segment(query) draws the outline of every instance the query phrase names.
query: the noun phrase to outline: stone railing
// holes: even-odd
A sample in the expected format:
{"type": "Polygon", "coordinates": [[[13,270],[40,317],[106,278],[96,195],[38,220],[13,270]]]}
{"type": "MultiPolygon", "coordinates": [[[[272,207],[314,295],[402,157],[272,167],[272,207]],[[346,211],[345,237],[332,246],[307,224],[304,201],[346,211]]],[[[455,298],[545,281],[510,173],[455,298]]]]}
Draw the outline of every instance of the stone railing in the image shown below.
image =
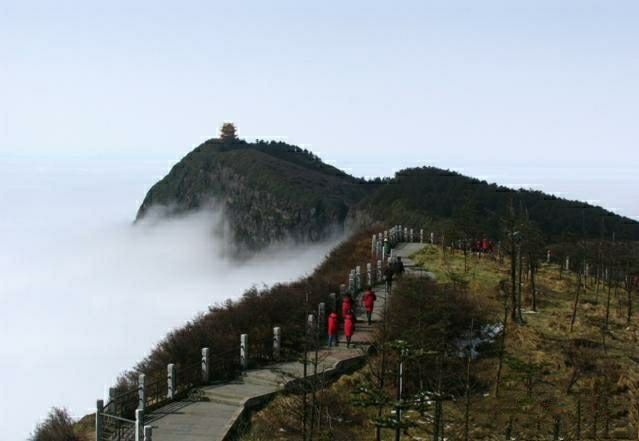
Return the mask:
{"type": "MultiPolygon", "coordinates": [[[[136,387],[121,393],[114,388],[110,389],[108,401],[97,400],[96,423],[96,441],[152,441],[152,427],[144,423],[150,420],[149,413],[173,401],[186,397],[192,389],[209,384],[214,380],[219,381],[229,380],[251,367],[251,362],[258,363],[276,362],[282,359],[282,328],[274,327],[272,336],[265,341],[251,342],[248,334],[241,334],[238,348],[214,354],[209,347],[202,348],[200,358],[189,365],[168,364],[165,373],[157,373],[150,379],[144,374],[139,375],[136,387]]],[[[392,258],[392,247],[390,253],[385,253],[384,240],[389,240],[391,247],[401,242],[425,242],[424,230],[420,228],[418,236],[413,228],[398,225],[373,236],[371,249],[372,255],[369,261],[350,270],[347,284],[340,284],[340,298],[349,293],[354,297],[363,290],[366,285],[372,286],[383,282],[384,266],[389,264],[392,258]]],[[[309,314],[307,328],[314,329],[322,337],[326,332],[326,319],[329,312],[339,312],[338,306],[339,300],[337,293],[330,293],[329,304],[323,302],[318,305],[317,311],[309,314]]],[[[434,243],[435,235],[431,232],[429,238],[430,243],[434,243]]]]}
{"type": "Polygon", "coordinates": [[[106,403],[102,399],[97,400],[96,421],[95,428],[97,441],[150,441],[152,437],[151,425],[145,425],[147,413],[164,405],[187,396],[192,389],[209,384],[214,380],[221,381],[227,380],[248,369],[252,362],[278,362],[282,356],[282,331],[280,327],[274,327],[272,336],[265,341],[250,342],[248,334],[241,334],[237,349],[215,354],[208,348],[202,348],[200,359],[189,365],[179,366],[172,363],[168,365],[164,375],[158,373],[150,382],[145,374],[140,374],[136,386],[128,391],[118,393],[114,387],[109,390],[109,397],[106,403]]]}

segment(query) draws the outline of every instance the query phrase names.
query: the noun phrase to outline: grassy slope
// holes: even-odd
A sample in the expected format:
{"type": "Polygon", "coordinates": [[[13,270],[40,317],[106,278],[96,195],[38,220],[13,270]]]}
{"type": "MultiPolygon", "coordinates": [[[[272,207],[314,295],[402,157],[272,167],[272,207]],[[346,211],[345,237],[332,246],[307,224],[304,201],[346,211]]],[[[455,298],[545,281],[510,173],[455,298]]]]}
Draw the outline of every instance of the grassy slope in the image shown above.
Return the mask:
{"type": "MultiPolygon", "coordinates": [[[[606,351],[602,345],[601,323],[605,315],[605,293],[601,286],[598,296],[591,285],[582,296],[573,333],[569,331],[575,288],[574,276],[565,274],[560,280],[558,268],[553,265],[542,265],[538,277],[538,313],[524,308],[525,326],[507,324],[506,355],[541,366],[530,398],[516,371],[507,365],[503,371],[500,396],[496,399],[494,391],[499,349],[497,343],[485,349],[484,355],[472,362],[473,385],[482,385],[471,390],[470,426],[473,439],[481,439],[491,435],[502,434],[512,415],[514,433],[537,433],[537,420],[545,433],[551,433],[556,414],[563,417],[562,433],[574,431],[577,397],[582,398],[582,439],[586,439],[595,413],[592,403],[596,388],[603,389],[600,373],[607,372],[613,382],[607,405],[610,415],[609,435],[624,437],[627,433],[627,396],[624,389],[616,384],[616,376],[627,371],[636,371],[637,343],[637,325],[626,326],[622,293],[612,299],[610,335],[606,340],[606,351]],[[565,393],[572,376],[575,362],[585,366],[584,371],[574,385],[570,394],[565,393]]],[[[494,321],[501,320],[504,310],[498,287],[500,280],[508,278],[508,261],[503,266],[493,259],[470,257],[468,272],[464,273],[464,257],[460,254],[444,257],[440,248],[429,246],[415,257],[419,264],[436,274],[439,285],[465,279],[468,283],[468,294],[481,311],[482,317],[494,317],[494,321]]],[[[344,414],[344,423],[336,423],[337,439],[373,440],[374,430],[369,420],[373,412],[351,407],[349,400],[355,383],[363,376],[365,369],[342,379],[326,392],[344,414]]],[[[246,440],[274,439],[272,429],[291,423],[283,415],[292,398],[284,396],[279,398],[255,417],[253,431],[245,436],[246,440]]],[[[445,403],[445,416],[451,436],[463,426],[464,402],[460,400],[445,403]]],[[[405,439],[432,439],[431,425],[423,415],[409,410],[407,418],[418,424],[405,439]]],[[[281,432],[277,439],[288,440],[297,439],[299,434],[281,432]]],[[[529,284],[524,285],[524,306],[530,305],[529,284]]],[[[604,432],[604,411],[599,409],[599,432],[604,432]]],[[[382,439],[393,439],[392,431],[384,430],[382,439]]]]}
{"type": "MultiPolygon", "coordinates": [[[[557,265],[542,265],[538,277],[538,313],[525,308],[531,304],[529,283],[524,284],[524,326],[508,325],[506,347],[506,353],[521,360],[540,364],[543,377],[534,389],[535,400],[527,400],[511,369],[505,368],[501,397],[496,399],[493,392],[474,401],[474,416],[478,426],[484,425],[489,432],[508,424],[504,417],[509,408],[527,409],[530,414],[539,414],[546,418],[557,409],[566,415],[567,421],[574,417],[577,397],[581,394],[587,402],[598,373],[608,372],[611,376],[626,370],[636,371],[637,343],[637,325],[626,326],[625,307],[625,293],[620,290],[616,297],[613,290],[609,330],[604,351],[602,330],[606,311],[606,294],[602,285],[598,294],[595,286],[589,285],[581,295],[574,330],[570,333],[570,324],[576,289],[575,275],[564,273],[561,279],[557,265]],[[576,382],[569,395],[565,392],[573,374],[574,360],[585,366],[585,371],[576,382]],[[505,410],[503,415],[496,415],[495,409],[505,410]]],[[[499,280],[508,278],[508,262],[501,267],[495,260],[471,258],[467,277],[470,282],[470,293],[497,318],[503,316],[503,304],[496,294],[499,280]]],[[[420,254],[417,259],[424,266],[436,273],[442,283],[450,279],[451,272],[462,274],[464,270],[463,255],[457,255],[444,259],[440,249],[432,247],[420,254]]],[[[477,378],[494,386],[495,374],[495,356],[479,360],[473,369],[477,378]]],[[[614,384],[610,407],[613,418],[612,426],[622,426],[626,398],[614,384]]],[[[583,418],[592,417],[592,408],[583,408],[583,418]]],[[[620,434],[625,432],[621,427],[615,430],[620,434]]]]}

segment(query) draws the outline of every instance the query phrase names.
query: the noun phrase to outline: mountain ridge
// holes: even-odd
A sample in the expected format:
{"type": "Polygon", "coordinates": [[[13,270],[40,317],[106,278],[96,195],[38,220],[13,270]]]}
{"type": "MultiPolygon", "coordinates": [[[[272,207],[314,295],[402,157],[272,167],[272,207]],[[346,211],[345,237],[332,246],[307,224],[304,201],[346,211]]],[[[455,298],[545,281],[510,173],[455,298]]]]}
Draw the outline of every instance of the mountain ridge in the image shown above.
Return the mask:
{"type": "Polygon", "coordinates": [[[198,146],[175,165],[167,175],[150,189],[138,211],[137,220],[142,219],[153,205],[171,206],[170,213],[186,212],[204,207],[212,200],[218,201],[224,211],[227,222],[225,229],[238,247],[256,251],[274,242],[291,238],[296,241],[319,241],[339,230],[369,226],[376,223],[389,224],[410,223],[429,226],[436,231],[446,231],[462,213],[473,218],[478,234],[500,237],[501,233],[501,220],[512,206],[538,225],[547,238],[557,241],[580,237],[593,239],[614,234],[620,239],[639,240],[639,222],[584,202],[569,200],[534,190],[515,189],[434,167],[416,167],[404,169],[391,178],[366,180],[354,177],[335,167],[325,163],[310,151],[286,143],[259,141],[251,143],[236,139],[211,139],[198,146]]]}

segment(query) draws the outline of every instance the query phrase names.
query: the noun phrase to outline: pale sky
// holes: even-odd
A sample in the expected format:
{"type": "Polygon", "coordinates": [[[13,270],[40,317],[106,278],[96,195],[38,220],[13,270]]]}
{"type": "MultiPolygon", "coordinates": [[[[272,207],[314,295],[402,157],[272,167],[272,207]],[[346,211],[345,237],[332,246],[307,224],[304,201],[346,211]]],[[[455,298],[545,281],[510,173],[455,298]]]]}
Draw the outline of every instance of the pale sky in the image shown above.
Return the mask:
{"type": "MultiPolygon", "coordinates": [[[[395,2],[355,1],[220,2],[208,1],[46,1],[10,0],[0,5],[0,155],[23,155],[159,158],[174,162],[205,139],[215,136],[222,121],[236,121],[243,138],[274,138],[309,147],[326,160],[360,175],[389,174],[401,166],[431,163],[485,175],[484,166],[499,164],[518,176],[513,170],[560,168],[568,171],[557,179],[590,178],[593,167],[608,180],[617,178],[618,166],[633,179],[639,166],[639,111],[639,2],[633,0],[433,1],[395,2]]],[[[621,183],[626,192],[602,191],[606,208],[622,206],[627,215],[639,215],[639,193],[628,180],[621,183]]],[[[577,198],[600,200],[576,183],[566,191],[577,198]]],[[[567,189],[543,183],[544,190],[563,194],[567,189]]]]}
{"type": "MultiPolygon", "coordinates": [[[[138,277],[177,242],[186,244],[174,274],[176,287],[189,277],[189,270],[207,264],[201,238],[190,242],[161,230],[157,241],[132,242],[127,229],[147,189],[195,146],[216,135],[223,120],[236,122],[241,137],[283,140],[309,148],[329,162],[358,176],[389,175],[403,167],[429,164],[452,169],[504,185],[529,187],[575,199],[585,200],[639,220],[639,0],[594,0],[338,1],[127,1],[0,0],[0,207],[0,306],[0,375],[7,380],[0,387],[0,395],[11,405],[0,406],[0,439],[12,441],[23,437],[51,405],[68,405],[76,416],[87,412],[116,373],[132,365],[173,324],[177,325],[208,301],[208,292],[225,297],[240,295],[240,285],[189,287],[183,313],[169,316],[156,312],[158,329],[149,329],[134,346],[126,334],[103,359],[90,353],[94,340],[84,331],[91,312],[105,300],[126,301],[139,290],[138,277]],[[87,342],[86,350],[55,345],[87,342]],[[130,266],[131,277],[123,277],[121,265],[130,266]],[[131,261],[139,255],[141,272],[131,261]]],[[[198,276],[215,277],[206,266],[198,276]]],[[[152,295],[156,287],[143,286],[146,295],[152,295]]],[[[273,271],[273,281],[288,278],[273,271]]]]}

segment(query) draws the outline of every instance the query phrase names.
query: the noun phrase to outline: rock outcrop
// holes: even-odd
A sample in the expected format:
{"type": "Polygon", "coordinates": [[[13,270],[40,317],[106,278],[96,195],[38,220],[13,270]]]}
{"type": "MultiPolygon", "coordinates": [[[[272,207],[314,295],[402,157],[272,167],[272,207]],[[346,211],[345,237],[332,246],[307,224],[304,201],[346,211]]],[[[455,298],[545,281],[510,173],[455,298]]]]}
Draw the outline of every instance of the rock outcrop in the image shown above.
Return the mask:
{"type": "Polygon", "coordinates": [[[236,140],[224,141],[214,139],[202,144],[175,165],[168,175],[151,188],[138,212],[137,219],[142,219],[154,205],[165,207],[173,214],[186,212],[214,205],[224,213],[225,229],[231,236],[231,243],[241,249],[256,250],[275,242],[290,239],[297,241],[319,241],[344,227],[350,209],[366,195],[370,186],[324,163],[311,153],[294,146],[281,143],[270,143],[260,142],[251,144],[236,140]]]}

